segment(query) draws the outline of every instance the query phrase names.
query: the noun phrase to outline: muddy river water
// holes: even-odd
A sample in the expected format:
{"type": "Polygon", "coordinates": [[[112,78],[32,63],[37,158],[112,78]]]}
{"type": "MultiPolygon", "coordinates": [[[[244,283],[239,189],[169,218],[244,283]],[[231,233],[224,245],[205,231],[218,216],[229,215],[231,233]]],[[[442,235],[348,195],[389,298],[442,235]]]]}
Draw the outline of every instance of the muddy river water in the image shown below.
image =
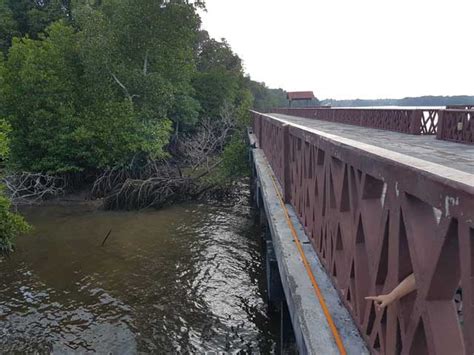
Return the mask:
{"type": "Polygon", "coordinates": [[[77,205],[32,207],[25,211],[28,220],[34,227],[32,234],[18,239],[16,252],[6,259],[0,259],[0,352],[12,351],[29,352],[76,352],[149,353],[217,351],[267,353],[275,351],[278,328],[275,320],[269,317],[265,300],[264,279],[259,232],[255,226],[248,196],[242,196],[240,200],[225,204],[207,204],[189,203],[177,205],[157,211],[153,210],[136,212],[108,212],[77,205]],[[110,230],[110,234],[103,247],[102,242],[110,230]]]}

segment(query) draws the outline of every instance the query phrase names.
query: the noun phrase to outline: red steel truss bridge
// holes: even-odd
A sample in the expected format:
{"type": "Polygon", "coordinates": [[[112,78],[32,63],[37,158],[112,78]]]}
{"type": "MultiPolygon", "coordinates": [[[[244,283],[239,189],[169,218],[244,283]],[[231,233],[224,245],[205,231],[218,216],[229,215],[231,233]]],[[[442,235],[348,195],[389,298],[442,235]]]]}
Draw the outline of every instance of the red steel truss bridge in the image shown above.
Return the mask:
{"type": "Polygon", "coordinates": [[[267,217],[283,291],[300,352],[352,353],[363,352],[386,354],[474,354],[474,110],[470,107],[455,106],[444,109],[312,108],[282,108],[263,113],[252,111],[252,127],[250,133],[260,204],[267,217]],[[416,290],[382,309],[364,297],[389,293],[411,274],[416,278],[416,290]],[[343,321],[331,303],[342,305],[366,349],[351,340],[346,328],[347,318],[343,321]],[[305,295],[313,282],[323,283],[326,277],[335,293],[318,292],[305,295]],[[300,245],[294,252],[296,261],[290,261],[291,246],[287,240],[300,245]],[[305,305],[305,296],[316,300],[313,306],[305,305]],[[309,278],[305,292],[297,279],[307,282],[304,278],[309,278]],[[313,319],[319,315],[322,323],[315,328],[313,319]],[[327,335],[329,340],[325,346],[320,339],[327,335]],[[312,312],[311,307],[318,308],[315,315],[305,316],[312,312]],[[322,267],[323,273],[313,270],[318,264],[322,267]],[[302,241],[293,238],[298,232],[302,241]],[[263,191],[274,188],[276,193],[263,191]],[[336,294],[338,301],[330,300],[336,294]]]}

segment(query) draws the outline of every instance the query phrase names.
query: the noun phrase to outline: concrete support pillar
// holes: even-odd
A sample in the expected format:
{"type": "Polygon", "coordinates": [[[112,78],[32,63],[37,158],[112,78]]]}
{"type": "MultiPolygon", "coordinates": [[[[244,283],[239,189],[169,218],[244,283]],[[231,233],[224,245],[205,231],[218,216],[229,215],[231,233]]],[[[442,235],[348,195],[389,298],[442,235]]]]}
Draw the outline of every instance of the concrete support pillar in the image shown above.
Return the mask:
{"type": "Polygon", "coordinates": [[[270,240],[266,239],[266,268],[267,290],[268,300],[269,304],[277,308],[281,301],[285,301],[285,297],[280,277],[276,256],[273,248],[273,244],[270,236],[270,240]]]}
{"type": "Polygon", "coordinates": [[[255,201],[257,208],[262,208],[263,206],[263,201],[262,201],[260,185],[259,181],[257,180],[255,184],[255,194],[254,192],[255,197],[255,201]]]}
{"type": "Polygon", "coordinates": [[[267,222],[264,208],[263,207],[259,209],[259,224],[265,232],[266,234],[268,227],[268,226],[267,222]]]}
{"type": "Polygon", "coordinates": [[[281,301],[280,322],[280,354],[293,353],[297,353],[296,346],[295,347],[296,342],[292,324],[291,319],[287,305],[285,300],[281,301]]]}

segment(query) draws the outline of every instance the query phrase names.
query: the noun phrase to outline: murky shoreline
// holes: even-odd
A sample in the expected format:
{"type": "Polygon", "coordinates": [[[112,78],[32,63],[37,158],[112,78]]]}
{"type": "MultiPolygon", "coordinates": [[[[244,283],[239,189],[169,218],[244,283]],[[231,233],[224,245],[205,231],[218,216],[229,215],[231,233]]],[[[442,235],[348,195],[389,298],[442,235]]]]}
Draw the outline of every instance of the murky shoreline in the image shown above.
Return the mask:
{"type": "Polygon", "coordinates": [[[20,238],[17,242],[17,250],[10,258],[0,261],[0,351],[81,352],[89,351],[121,353],[187,351],[191,352],[218,351],[269,353],[275,350],[278,329],[275,320],[271,320],[266,306],[260,241],[246,194],[238,200],[224,205],[190,203],[180,204],[157,211],[115,212],[92,210],[90,206],[54,205],[26,208],[27,219],[36,227],[31,236],[20,238]],[[102,241],[111,229],[111,234],[102,248],[102,241]]]}

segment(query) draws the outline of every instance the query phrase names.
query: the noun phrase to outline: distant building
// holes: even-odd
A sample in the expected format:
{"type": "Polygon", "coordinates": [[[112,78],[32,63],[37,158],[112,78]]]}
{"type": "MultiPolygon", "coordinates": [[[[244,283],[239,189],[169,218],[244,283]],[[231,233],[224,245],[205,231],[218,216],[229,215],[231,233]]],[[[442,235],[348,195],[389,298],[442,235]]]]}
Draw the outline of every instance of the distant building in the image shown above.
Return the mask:
{"type": "Polygon", "coordinates": [[[293,101],[300,101],[306,103],[306,106],[309,106],[316,98],[313,92],[311,91],[300,91],[296,92],[287,92],[287,98],[289,102],[289,105],[291,108],[293,101]]]}

